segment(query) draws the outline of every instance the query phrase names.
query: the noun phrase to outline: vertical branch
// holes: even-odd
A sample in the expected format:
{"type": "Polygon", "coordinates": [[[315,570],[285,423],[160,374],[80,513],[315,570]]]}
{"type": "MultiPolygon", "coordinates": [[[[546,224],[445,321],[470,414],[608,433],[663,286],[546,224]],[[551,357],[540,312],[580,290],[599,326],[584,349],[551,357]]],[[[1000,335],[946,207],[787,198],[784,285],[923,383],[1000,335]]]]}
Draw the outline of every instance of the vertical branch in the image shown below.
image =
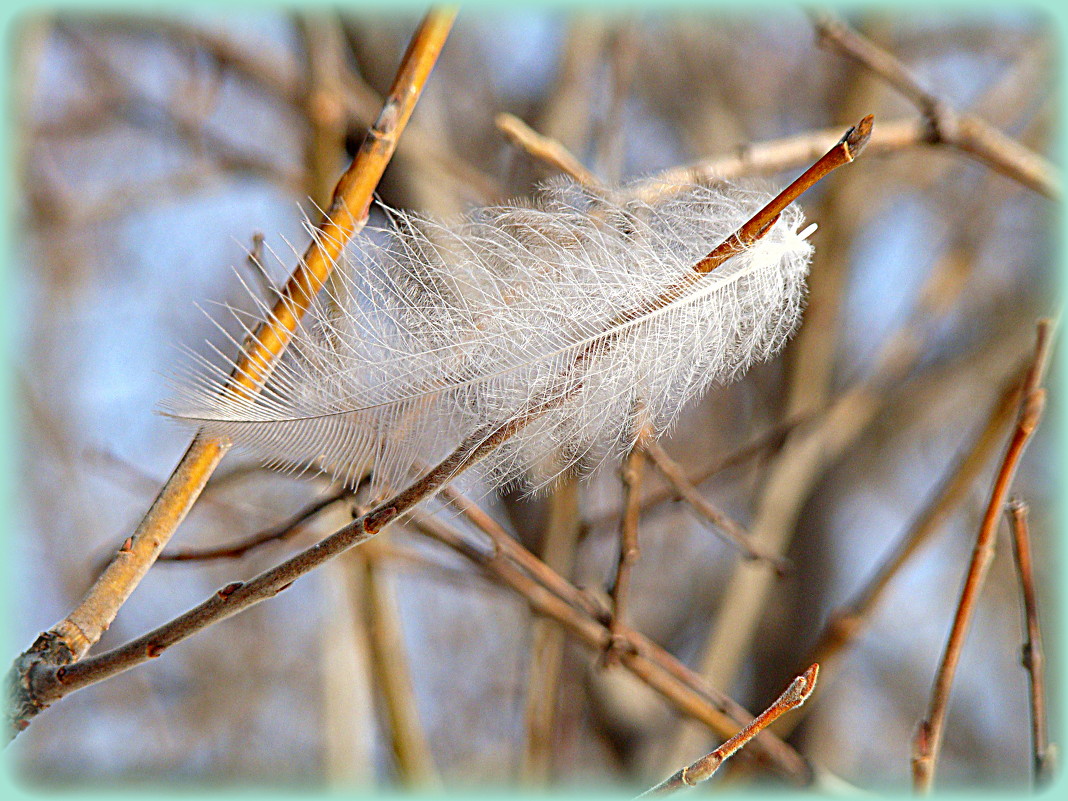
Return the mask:
{"type": "Polygon", "coordinates": [[[1008,506],[1012,534],[1013,550],[1021,587],[1021,593],[1024,607],[1025,639],[1022,651],[1022,663],[1028,673],[1030,696],[1034,781],[1037,789],[1048,785],[1053,776],[1055,765],[1055,749],[1049,744],[1045,690],[1045,665],[1041,631],[1039,623],[1027,505],[1019,499],[1013,499],[1008,506]]]}
{"type": "Polygon", "coordinates": [[[377,541],[370,541],[362,548],[352,552],[355,557],[352,561],[353,572],[359,574],[360,606],[367,627],[372,667],[375,683],[385,706],[393,752],[401,785],[408,789],[431,790],[440,787],[441,782],[426,735],[419,718],[396,599],[384,580],[380,567],[381,555],[377,541]]]}
{"type": "Polygon", "coordinates": [[[1038,324],[1034,358],[1025,382],[1016,424],[998,472],[976,541],[947,643],[936,674],[926,717],[920,722],[913,741],[912,760],[913,787],[916,792],[925,794],[931,791],[943,740],[950,693],[968,629],[993,556],[996,528],[1021,457],[1041,418],[1046,400],[1046,390],[1041,386],[1051,345],[1052,322],[1042,319],[1038,324]]]}
{"type": "Polygon", "coordinates": [[[626,618],[626,607],[629,595],[631,572],[640,555],[638,535],[641,489],[646,461],[645,445],[653,433],[648,424],[641,424],[633,446],[628,454],[621,471],[621,478],[624,490],[623,507],[619,530],[619,550],[614,581],[611,594],[612,609],[611,628],[613,635],[612,643],[605,655],[605,665],[614,664],[618,659],[618,649],[621,643],[619,631],[626,618]]]}
{"type": "MultiPolygon", "coordinates": [[[[553,743],[558,692],[565,643],[564,632],[546,619],[536,619],[533,624],[530,668],[526,701],[526,740],[520,773],[523,784],[530,786],[542,786],[551,778],[553,743]]],[[[550,509],[542,550],[542,561],[550,569],[566,578],[573,570],[575,550],[580,531],[579,486],[576,476],[569,475],[560,479],[550,497],[550,509]]]]}

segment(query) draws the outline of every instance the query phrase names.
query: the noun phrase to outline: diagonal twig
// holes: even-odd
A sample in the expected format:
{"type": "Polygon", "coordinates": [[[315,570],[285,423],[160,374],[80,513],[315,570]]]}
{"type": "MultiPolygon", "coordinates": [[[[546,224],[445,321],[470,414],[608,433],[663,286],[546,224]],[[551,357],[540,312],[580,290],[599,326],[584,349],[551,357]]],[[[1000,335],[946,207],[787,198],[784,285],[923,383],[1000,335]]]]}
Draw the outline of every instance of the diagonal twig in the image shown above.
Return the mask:
{"type": "MultiPolygon", "coordinates": [[[[370,130],[360,150],[338,182],[327,217],[285,287],[268,320],[247,343],[232,375],[232,384],[254,394],[289,341],[300,318],[331,271],[343,246],[364,224],[374,190],[392,154],[457,13],[454,9],[437,9],[429,12],[411,41],[379,119],[370,130]]],[[[16,660],[10,676],[12,737],[43,708],[33,699],[31,674],[37,666],[55,669],[81,659],[102,635],[177,529],[228,449],[229,442],[197,435],[136,529],[74,610],[47,632],[16,660]]]]}
{"type": "Polygon", "coordinates": [[[274,542],[281,542],[292,538],[304,531],[309,520],[330,506],[350,496],[350,490],[342,489],[333,492],[309,504],[281,523],[259,532],[245,539],[218,546],[203,548],[188,548],[168,550],[158,555],[157,562],[199,562],[226,559],[239,559],[258,547],[274,542]]]}
{"type": "Polygon", "coordinates": [[[531,156],[568,175],[584,186],[601,187],[601,181],[574,156],[566,147],[556,140],[538,133],[517,117],[511,114],[501,112],[495,118],[495,124],[498,129],[511,143],[531,156]]]}
{"type": "Polygon", "coordinates": [[[933,144],[944,144],[965,152],[995,170],[1052,199],[1059,199],[1062,194],[1061,180],[1056,168],[1043,157],[974,115],[958,112],[948,103],[925,88],[900,61],[839,19],[827,13],[814,14],[814,22],[821,44],[832,46],[844,55],[877,75],[918,107],[927,130],[927,141],[933,144]]]}
{"type": "MultiPolygon", "coordinates": [[[[553,619],[593,649],[602,652],[610,645],[614,636],[606,621],[598,617],[580,592],[501,530],[492,537],[493,548],[476,547],[455,528],[437,517],[416,513],[409,522],[417,530],[459,552],[524,597],[536,613],[553,619]],[[532,563],[539,563],[542,569],[532,571],[527,568],[532,563]]],[[[681,712],[703,723],[724,737],[731,737],[754,718],[741,705],[716,690],[645,636],[625,626],[620,626],[617,633],[623,640],[619,659],[623,666],[667,699],[681,712]]],[[[787,744],[769,733],[753,744],[781,772],[799,784],[807,784],[813,779],[810,765],[787,744]]]]}
{"type": "Polygon", "coordinates": [[[819,669],[819,664],[813,664],[801,675],[796,678],[775,702],[732,737],[708,754],[692,764],[683,768],[667,779],[644,793],[640,797],[668,794],[684,787],[691,787],[712,777],[723,763],[783,714],[802,705],[810,696],[816,685],[819,669]]]}
{"type": "Polygon", "coordinates": [[[682,467],[670,457],[658,442],[649,442],[646,447],[646,451],[656,467],[673,488],[680,498],[686,501],[697,514],[709,522],[728,544],[738,549],[746,559],[766,561],[782,576],[788,569],[789,561],[777,554],[763,549],[742,526],[706,499],[688,479],[682,467]]]}
{"type": "MultiPolygon", "coordinates": [[[[1023,378],[1022,371],[1014,370],[1014,374],[994,405],[982,428],[949,468],[928,502],[893,546],[868,580],[847,602],[833,612],[806,660],[820,662],[824,677],[813,703],[832,686],[844,652],[860,635],[893,579],[908,561],[942,526],[955,509],[964,501],[976,480],[995,452],[1018,404],[1023,378]]],[[[778,723],[774,730],[785,737],[803,714],[778,723]]],[[[811,704],[805,711],[815,708],[811,704]]]]}
{"type": "Polygon", "coordinates": [[[931,791],[943,740],[949,699],[955,673],[980,591],[992,560],[997,523],[1001,515],[1019,463],[1025,449],[1042,417],[1046,396],[1042,383],[1051,347],[1052,321],[1039,320],[1033,360],[1025,380],[1016,424],[997,473],[983,520],[979,530],[950,632],[933,684],[928,710],[918,727],[912,743],[912,774],[914,791],[925,794],[931,791]]]}

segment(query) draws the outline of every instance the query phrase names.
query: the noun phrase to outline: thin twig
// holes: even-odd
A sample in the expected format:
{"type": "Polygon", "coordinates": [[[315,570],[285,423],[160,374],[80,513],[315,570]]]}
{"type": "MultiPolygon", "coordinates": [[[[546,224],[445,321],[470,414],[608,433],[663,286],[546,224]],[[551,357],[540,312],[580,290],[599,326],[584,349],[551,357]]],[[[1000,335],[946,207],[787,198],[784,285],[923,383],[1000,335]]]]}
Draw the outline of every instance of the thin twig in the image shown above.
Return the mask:
{"type": "MultiPolygon", "coordinates": [[[[539,575],[552,574],[546,584],[533,578],[520,566],[538,559],[505,535],[505,540],[494,539],[491,551],[475,546],[454,528],[437,517],[416,513],[409,522],[414,528],[464,555],[524,597],[535,612],[552,618],[596,651],[602,652],[611,644],[613,633],[604,620],[599,620],[584,609],[580,599],[575,605],[563,599],[565,595],[581,599],[581,593],[562,578],[543,567],[539,575]]],[[[624,626],[618,631],[626,646],[620,650],[620,661],[623,666],[663,696],[683,713],[703,723],[723,737],[732,736],[754,718],[743,707],[708,685],[671,655],[639,633],[624,626]]],[[[800,784],[809,784],[812,779],[811,767],[796,751],[769,733],[753,743],[783,774],[800,784]]]]}
{"type": "MultiPolygon", "coordinates": [[[[266,322],[248,343],[233,372],[232,384],[254,393],[288,343],[299,320],[332,269],[344,244],[363,226],[373,193],[448,33],[456,13],[454,9],[439,9],[429,12],[411,41],[380,117],[336,187],[330,210],[266,322]]],[[[13,707],[9,712],[12,725],[9,736],[16,736],[42,708],[33,697],[31,672],[36,666],[48,668],[48,673],[82,658],[110,625],[118,611],[148,571],[194,503],[229,447],[229,442],[197,435],[131,537],[127,539],[81,602],[68,616],[42,635],[13,665],[13,707]]]]}
{"type": "MultiPolygon", "coordinates": [[[[928,502],[906,529],[868,580],[847,602],[831,613],[829,620],[806,660],[820,662],[824,677],[817,698],[831,686],[843,653],[859,636],[893,580],[908,561],[942,526],[956,508],[967,498],[969,491],[1000,443],[1002,435],[1018,405],[1023,378],[1022,371],[1014,371],[1014,375],[995,403],[984,425],[959,458],[954,461],[928,502]]],[[[783,721],[774,728],[782,736],[787,736],[790,730],[802,716],[794,716],[788,721],[783,721]]]]}
{"type": "Polygon", "coordinates": [[[611,593],[613,643],[605,654],[605,664],[610,665],[618,662],[618,631],[626,618],[630,589],[631,572],[640,555],[638,532],[640,511],[640,496],[646,461],[646,447],[652,439],[652,428],[645,422],[640,427],[634,443],[625,460],[621,470],[621,479],[623,486],[623,509],[619,525],[619,546],[614,580],[611,593]]]}
{"type": "Polygon", "coordinates": [[[706,499],[687,478],[682,467],[670,457],[659,443],[650,441],[645,449],[655,465],[681,499],[685,500],[696,513],[712,525],[713,529],[731,546],[737,548],[746,559],[759,560],[770,563],[781,576],[789,569],[789,561],[777,554],[761,548],[741,525],[706,499]]]}
{"type": "Polygon", "coordinates": [[[251,551],[263,545],[274,542],[281,542],[296,537],[305,530],[308,522],[320,512],[337,502],[349,497],[351,491],[341,488],[309,504],[281,523],[257,533],[250,537],[224,545],[207,548],[188,548],[165,551],[157,558],[158,562],[196,562],[242,558],[251,551]]]}
{"type": "MultiPolygon", "coordinates": [[[[617,634],[617,644],[622,664],[674,703],[679,709],[703,722],[725,737],[730,736],[752,716],[725,694],[717,690],[659,646],[640,633],[620,623],[612,633],[610,611],[598,604],[594,596],[582,592],[546,565],[505,532],[499,523],[453,487],[444,487],[441,497],[489,538],[494,552],[489,558],[476,549],[451,543],[460,535],[453,535],[450,543],[462,553],[501,578],[505,558],[517,567],[539,587],[582,616],[590,618],[609,631],[608,638],[586,639],[591,646],[607,648],[617,634]],[[709,712],[708,703],[713,705],[714,716],[709,712]],[[703,700],[694,700],[695,693],[703,700]]],[[[795,758],[780,741],[766,737],[769,755],[787,773],[797,776],[798,765],[795,758]]],[[[543,593],[532,594],[524,591],[508,578],[507,583],[534,603],[543,593]]],[[[549,612],[556,619],[567,624],[567,620],[549,612]]],[[[580,627],[568,625],[573,630],[580,627]]]]}
{"type": "Polygon", "coordinates": [[[1049,743],[1046,703],[1045,661],[1042,636],[1039,623],[1027,505],[1019,499],[1013,499],[1008,506],[1012,535],[1014,557],[1019,577],[1024,608],[1025,640],[1022,651],[1022,663],[1029,675],[1034,781],[1036,789],[1047,786],[1053,777],[1056,763],[1056,747],[1049,743]]]}
{"type": "Polygon", "coordinates": [[[873,115],[867,115],[842,137],[840,141],[743,225],[737,233],[716,248],[697,264],[695,268],[698,273],[706,273],[714,269],[731,257],[741,252],[773,225],[783,211],[806,191],[835,169],[853,161],[866,146],[872,134],[874,119],[873,115]]]}
{"type": "MultiPolygon", "coordinates": [[[[870,374],[833,400],[812,424],[798,428],[789,438],[765,480],[751,532],[763,546],[784,553],[799,520],[803,505],[821,475],[875,420],[893,388],[907,377],[926,353],[926,343],[940,321],[955,307],[968,285],[966,279],[974,260],[951,251],[932,268],[906,321],[884,341],[870,374]]],[[[771,587],[771,573],[759,562],[738,565],[725,594],[725,599],[701,671],[717,684],[728,684],[735,675],[751,641],[771,587]]],[[[801,332],[791,373],[788,414],[810,413],[826,404],[834,352],[826,336],[833,331],[833,320],[818,319],[812,312],[829,313],[827,308],[820,309],[815,297],[801,332]]],[[[841,298],[839,285],[829,297],[841,298]]]]}
{"type": "Polygon", "coordinates": [[[591,172],[565,147],[556,140],[538,133],[517,117],[511,114],[501,112],[495,118],[495,124],[499,131],[506,136],[511,143],[535,158],[568,175],[582,185],[592,187],[601,187],[601,181],[591,172]]]}
{"type": "Polygon", "coordinates": [[[736,734],[704,757],[690,765],[683,768],[660,784],[643,793],[641,797],[667,794],[685,787],[691,787],[712,777],[724,762],[753,739],[758,734],[783,714],[802,705],[816,686],[819,669],[819,664],[813,664],[802,674],[795,679],[776,701],[736,734]]]}
{"type": "MultiPolygon", "coordinates": [[[[690,164],[668,168],[638,183],[622,194],[622,198],[632,198],[651,202],[691,184],[733,180],[745,176],[774,174],[810,163],[833,146],[840,136],[840,127],[830,127],[793,136],[745,145],[726,155],[703,159],[690,164]]],[[[893,120],[881,123],[872,132],[865,151],[870,156],[897,152],[926,143],[922,120],[893,120]]]]}
{"type": "MultiPolygon", "coordinates": [[[[245,583],[235,582],[221,589],[209,599],[153,631],[107,653],[71,664],[70,650],[55,632],[44,633],[15,663],[9,675],[9,732],[13,738],[41,710],[73,691],[98,682],[159,656],[164,650],[203,629],[278,594],[302,576],[341,553],[371,537],[403,513],[440,491],[444,486],[545,413],[561,405],[583,387],[575,381],[568,389],[500,426],[488,426],[474,432],[448,456],[416,482],[325,539],[245,583]],[[54,652],[62,647],[63,661],[41,657],[54,652]]],[[[695,275],[712,270],[762,237],[786,206],[837,167],[850,162],[859,153],[871,130],[871,117],[866,117],[823,157],[695,266],[695,275]]],[[[353,229],[362,220],[352,215],[345,202],[356,186],[366,183],[365,177],[349,171],[341,178],[330,213],[340,219],[328,218],[311,250],[317,263],[328,257],[336,243],[335,237],[353,229]]],[[[270,342],[280,348],[292,327],[283,334],[269,326],[255,338],[248,372],[236,371],[236,382],[269,370],[270,342]]],[[[408,52],[422,52],[417,43],[429,36],[440,44],[455,12],[431,12],[408,52]]],[[[202,472],[204,482],[228,445],[198,437],[192,447],[212,455],[212,463],[202,472]]],[[[650,304],[624,313],[622,321],[669,304],[680,286],[675,286],[650,304]]],[[[312,298],[298,279],[312,263],[311,255],[290,281],[297,284],[297,297],[305,308],[312,298]]],[[[388,137],[373,128],[361,152],[376,151],[388,137]]],[[[593,356],[593,344],[576,356],[576,366],[593,356]]],[[[129,539],[113,564],[127,564],[121,557],[133,548],[129,539]]],[[[296,319],[284,298],[284,317],[295,327],[296,319]]],[[[169,535],[160,542],[153,540],[152,562],[169,535]]],[[[193,500],[182,494],[183,515],[193,500]]],[[[384,123],[396,124],[390,112],[384,112],[384,123]]],[[[422,62],[424,77],[431,65],[422,62]]],[[[603,352],[604,342],[596,350],[603,352]]]]}
{"type": "Polygon", "coordinates": [[[1052,199],[1059,199],[1062,193],[1060,176],[1054,166],[1041,156],[977,117],[956,111],[950,104],[928,91],[895,56],[879,47],[839,19],[827,13],[814,14],[814,21],[821,44],[829,45],[880,77],[919,108],[927,128],[927,140],[933,144],[945,144],[967,153],[993,169],[1052,199]]]}
{"type": "MultiPolygon", "coordinates": [[[[781,447],[789,433],[800,425],[809,421],[809,416],[792,419],[774,426],[737,449],[729,453],[707,466],[686,475],[687,482],[696,488],[719,473],[740,465],[781,447]]],[[[670,485],[645,494],[640,500],[639,513],[643,515],[660,505],[670,501],[679,500],[679,492],[670,485]]],[[[612,510],[585,522],[590,529],[598,529],[616,525],[621,514],[620,510],[612,510]]]]}
{"type": "Polygon", "coordinates": [[[1051,346],[1052,324],[1048,319],[1038,322],[1034,357],[1024,383],[1017,422],[994,482],[990,498],[976,541],[947,643],[937,671],[926,717],[919,725],[913,741],[912,760],[913,789],[925,794],[931,791],[943,740],[950,693],[955,673],[978,598],[992,559],[997,525],[1020,460],[1041,418],[1045,404],[1046,393],[1042,383],[1051,346]]]}

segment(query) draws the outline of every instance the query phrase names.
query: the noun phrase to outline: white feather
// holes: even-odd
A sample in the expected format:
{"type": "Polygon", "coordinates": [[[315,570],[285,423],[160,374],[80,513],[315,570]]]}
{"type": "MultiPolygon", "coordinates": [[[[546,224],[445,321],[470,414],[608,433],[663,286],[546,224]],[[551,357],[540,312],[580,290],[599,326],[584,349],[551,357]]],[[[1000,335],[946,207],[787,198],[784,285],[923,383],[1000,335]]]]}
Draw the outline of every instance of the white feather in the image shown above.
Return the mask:
{"type": "Polygon", "coordinates": [[[544,187],[536,201],[484,208],[450,224],[396,211],[387,245],[362,242],[347,249],[329,293],[323,292],[257,396],[225,390],[227,369],[211,368],[204,359],[163,410],[255,451],[269,463],[313,465],[350,484],[371,469],[378,494],[400,488],[484,426],[505,423],[552,399],[562,401],[497,450],[489,460],[494,479],[539,485],[566,468],[592,465],[631,446],[639,401],[657,433],[669,428],[684,405],[715,383],[729,380],[781,348],[799,321],[811,251],[800,210],[791,206],[762,240],[708,274],[695,279],[693,266],[769,200],[768,193],[738,186],[692,186],[656,202],[613,202],[571,182],[544,187]]]}

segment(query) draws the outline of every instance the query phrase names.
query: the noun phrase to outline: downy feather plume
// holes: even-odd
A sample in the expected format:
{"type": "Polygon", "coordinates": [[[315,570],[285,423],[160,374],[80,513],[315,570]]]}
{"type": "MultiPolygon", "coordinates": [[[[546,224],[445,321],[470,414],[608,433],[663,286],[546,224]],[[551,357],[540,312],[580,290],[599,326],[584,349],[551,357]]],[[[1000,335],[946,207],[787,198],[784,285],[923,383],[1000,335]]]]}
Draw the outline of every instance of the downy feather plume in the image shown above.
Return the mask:
{"type": "Polygon", "coordinates": [[[351,485],[371,471],[373,492],[380,497],[405,486],[477,431],[509,422],[548,402],[551,407],[487,459],[493,481],[541,486],[566,469],[591,466],[632,446],[640,416],[659,433],[669,428],[685,404],[716,383],[727,381],[779,350],[798,324],[811,251],[800,210],[792,205],[759,241],[706,275],[697,276],[692,267],[768,201],[768,193],[741,186],[690,186],[654,202],[612,200],[569,181],[543,187],[536,201],[481,208],[450,224],[396,211],[384,245],[364,239],[348,247],[329,289],[321,292],[284,355],[254,397],[224,388],[232,363],[221,368],[201,358],[162,410],[252,450],[270,464],[313,467],[351,485]]]}

